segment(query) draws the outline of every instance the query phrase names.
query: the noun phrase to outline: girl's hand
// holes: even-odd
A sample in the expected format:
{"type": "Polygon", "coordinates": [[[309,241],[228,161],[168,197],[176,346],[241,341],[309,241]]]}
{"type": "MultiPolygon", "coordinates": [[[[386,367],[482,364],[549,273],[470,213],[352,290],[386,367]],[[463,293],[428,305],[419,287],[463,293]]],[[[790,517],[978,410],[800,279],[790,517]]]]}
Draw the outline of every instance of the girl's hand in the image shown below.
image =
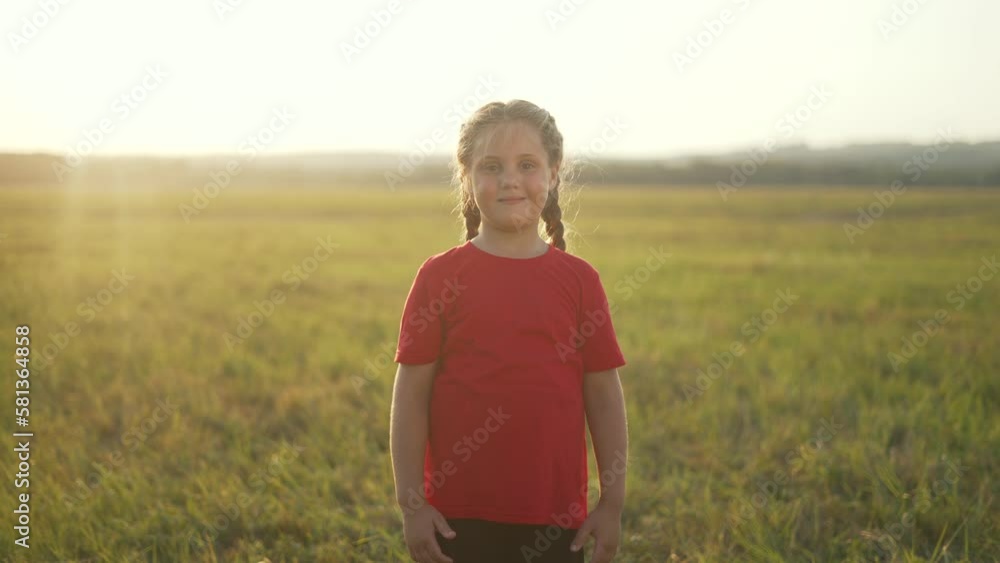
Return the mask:
{"type": "Polygon", "coordinates": [[[435,508],[429,504],[425,504],[409,515],[404,515],[403,521],[404,531],[404,539],[412,559],[419,563],[453,563],[452,559],[443,554],[435,536],[435,531],[440,532],[445,538],[452,539],[457,534],[451,529],[443,515],[435,508]]]}
{"type": "Polygon", "coordinates": [[[573,552],[580,550],[584,546],[588,535],[593,535],[596,541],[596,546],[590,563],[610,563],[616,553],[620,542],[621,528],[621,511],[599,503],[590,513],[578,531],[570,547],[573,552]]]}

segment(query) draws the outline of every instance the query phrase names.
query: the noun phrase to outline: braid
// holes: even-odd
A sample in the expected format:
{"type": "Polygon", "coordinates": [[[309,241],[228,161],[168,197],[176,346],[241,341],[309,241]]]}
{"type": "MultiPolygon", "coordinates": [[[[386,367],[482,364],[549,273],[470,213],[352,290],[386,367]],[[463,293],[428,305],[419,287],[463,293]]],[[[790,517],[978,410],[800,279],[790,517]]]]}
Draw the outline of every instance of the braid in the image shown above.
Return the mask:
{"type": "Polygon", "coordinates": [[[466,240],[470,240],[477,235],[481,221],[480,211],[473,198],[468,192],[465,192],[464,201],[462,212],[465,219],[466,235],[466,240]]]}
{"type": "Polygon", "coordinates": [[[549,196],[543,209],[541,216],[545,223],[546,234],[549,236],[551,244],[564,251],[566,250],[566,244],[564,240],[564,228],[562,222],[562,211],[559,205],[559,187],[561,180],[557,177],[555,185],[549,192],[549,196]]]}

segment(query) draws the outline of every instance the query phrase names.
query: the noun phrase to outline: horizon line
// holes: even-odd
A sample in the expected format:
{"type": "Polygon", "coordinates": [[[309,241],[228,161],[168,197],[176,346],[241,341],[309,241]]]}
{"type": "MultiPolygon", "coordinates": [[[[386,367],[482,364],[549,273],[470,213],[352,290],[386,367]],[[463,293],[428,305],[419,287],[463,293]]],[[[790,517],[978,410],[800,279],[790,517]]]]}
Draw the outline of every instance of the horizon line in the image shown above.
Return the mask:
{"type": "MultiPolygon", "coordinates": [[[[401,150],[383,149],[313,149],[307,148],[282,150],[275,148],[259,153],[255,158],[301,156],[378,156],[395,157],[421,151],[414,149],[401,150]]],[[[666,160],[692,158],[747,152],[760,147],[757,144],[735,148],[708,150],[701,152],[690,151],[681,153],[652,153],[648,152],[618,153],[590,156],[604,160],[666,160]]],[[[118,158],[125,157],[179,159],[222,157],[229,157],[240,154],[239,150],[223,151],[177,152],[168,150],[148,151],[120,151],[113,150],[88,154],[84,158],[118,158]]],[[[919,142],[895,139],[879,141],[860,141],[827,144],[803,142],[791,143],[777,146],[774,151],[791,148],[800,148],[819,151],[878,145],[895,146],[926,146],[934,143],[931,141],[919,142]]],[[[45,149],[29,149],[0,147],[0,156],[61,156],[64,152],[45,149]]],[[[956,139],[950,144],[957,145],[987,145],[1000,143],[1000,137],[994,139],[973,141],[956,139]]],[[[426,159],[452,159],[453,153],[434,151],[427,153],[422,153],[426,159]]],[[[581,150],[569,152],[584,153],[588,151],[581,150]]]]}

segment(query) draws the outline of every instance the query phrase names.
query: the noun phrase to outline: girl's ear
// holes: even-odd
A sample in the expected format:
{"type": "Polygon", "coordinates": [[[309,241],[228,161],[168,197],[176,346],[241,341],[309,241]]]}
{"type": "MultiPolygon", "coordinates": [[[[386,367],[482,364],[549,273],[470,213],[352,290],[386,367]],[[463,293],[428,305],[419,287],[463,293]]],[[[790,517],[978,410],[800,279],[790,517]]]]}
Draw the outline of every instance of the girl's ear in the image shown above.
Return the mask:
{"type": "Polygon", "coordinates": [[[550,167],[550,188],[555,184],[558,178],[559,170],[559,165],[557,164],[550,167]]]}

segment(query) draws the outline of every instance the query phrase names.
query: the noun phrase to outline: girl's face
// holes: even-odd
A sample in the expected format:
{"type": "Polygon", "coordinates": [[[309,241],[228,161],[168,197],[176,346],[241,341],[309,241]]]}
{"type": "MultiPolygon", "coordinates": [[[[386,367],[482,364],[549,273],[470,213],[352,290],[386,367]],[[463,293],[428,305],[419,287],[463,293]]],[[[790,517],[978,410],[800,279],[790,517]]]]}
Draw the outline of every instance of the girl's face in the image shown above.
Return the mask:
{"type": "Polygon", "coordinates": [[[550,164],[539,133],[532,125],[519,121],[495,125],[483,135],[472,163],[471,176],[474,199],[480,210],[483,222],[498,230],[509,232],[518,232],[527,227],[536,229],[543,208],[547,199],[549,189],[555,182],[559,168],[550,164]]]}

